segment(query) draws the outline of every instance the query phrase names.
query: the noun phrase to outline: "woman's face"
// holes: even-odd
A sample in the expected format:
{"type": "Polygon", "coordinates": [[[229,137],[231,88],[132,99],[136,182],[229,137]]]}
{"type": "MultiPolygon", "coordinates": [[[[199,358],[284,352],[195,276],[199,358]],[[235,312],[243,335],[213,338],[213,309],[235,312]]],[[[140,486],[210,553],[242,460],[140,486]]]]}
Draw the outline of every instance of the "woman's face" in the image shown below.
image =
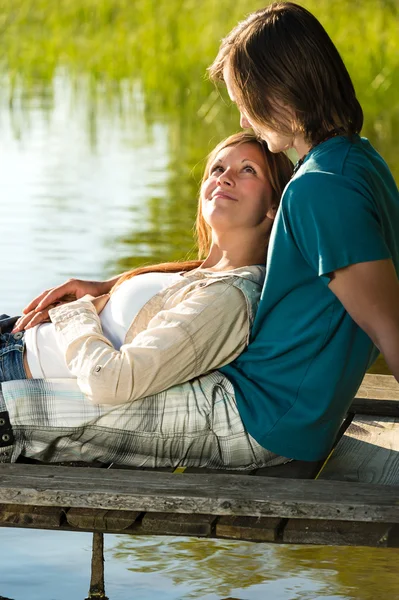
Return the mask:
{"type": "MultiPolygon", "coordinates": [[[[271,152],[276,153],[287,150],[293,147],[294,136],[280,133],[269,128],[269,127],[259,123],[254,123],[248,118],[243,110],[239,108],[240,112],[240,124],[242,128],[251,128],[257,136],[264,140],[267,144],[268,148],[271,152]]],[[[230,99],[234,102],[236,102],[233,87],[232,80],[229,67],[227,65],[224,69],[223,76],[230,99]]]]}
{"type": "Polygon", "coordinates": [[[271,208],[272,189],[269,181],[266,160],[261,148],[255,143],[244,143],[236,146],[230,146],[220,151],[211,163],[208,177],[204,182],[201,189],[202,212],[205,220],[216,233],[220,233],[233,230],[237,231],[247,229],[264,228],[266,233],[270,230],[275,211],[271,208]]]}

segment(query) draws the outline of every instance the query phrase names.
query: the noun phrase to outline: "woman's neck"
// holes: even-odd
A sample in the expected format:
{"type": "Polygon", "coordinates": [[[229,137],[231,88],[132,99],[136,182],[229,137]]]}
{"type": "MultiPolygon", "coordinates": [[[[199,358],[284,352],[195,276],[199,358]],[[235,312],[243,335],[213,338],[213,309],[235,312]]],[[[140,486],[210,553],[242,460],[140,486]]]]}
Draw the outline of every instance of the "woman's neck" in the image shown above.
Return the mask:
{"type": "Polygon", "coordinates": [[[228,244],[225,239],[223,243],[213,241],[207,257],[203,262],[199,269],[203,269],[215,271],[225,271],[247,266],[258,264],[265,264],[268,244],[269,239],[255,240],[245,240],[236,238],[228,244]]]}

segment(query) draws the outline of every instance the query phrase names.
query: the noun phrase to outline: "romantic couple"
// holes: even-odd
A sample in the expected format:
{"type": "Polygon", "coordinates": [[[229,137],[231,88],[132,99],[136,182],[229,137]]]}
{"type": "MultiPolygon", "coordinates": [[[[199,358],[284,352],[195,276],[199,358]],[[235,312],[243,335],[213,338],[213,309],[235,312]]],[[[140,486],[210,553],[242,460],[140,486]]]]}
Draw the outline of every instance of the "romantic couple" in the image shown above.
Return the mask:
{"type": "Polygon", "coordinates": [[[364,118],[349,75],[338,52],[318,20],[305,9],[288,1],[271,5],[250,15],[223,40],[217,57],[209,69],[212,80],[223,81],[241,114],[241,126],[255,132],[231,135],[210,153],[199,193],[197,231],[200,260],[144,267],[105,282],[69,281],[35,298],[20,319],[0,318],[0,462],[26,457],[51,462],[78,460],[156,467],[194,466],[216,468],[249,469],[280,464],[292,459],[319,460],[327,455],[366,370],[381,351],[397,380],[399,376],[399,191],[385,162],[360,133],[364,118]],[[293,147],[300,157],[294,168],[283,152],[293,147]]]}

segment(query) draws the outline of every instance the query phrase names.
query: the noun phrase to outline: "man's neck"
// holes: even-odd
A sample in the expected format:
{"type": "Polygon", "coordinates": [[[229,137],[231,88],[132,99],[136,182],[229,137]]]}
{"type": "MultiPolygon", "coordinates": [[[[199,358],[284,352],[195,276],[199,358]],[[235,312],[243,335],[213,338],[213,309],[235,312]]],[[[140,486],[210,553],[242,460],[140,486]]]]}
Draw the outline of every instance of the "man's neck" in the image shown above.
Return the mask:
{"type": "Polygon", "coordinates": [[[300,159],[304,158],[311,148],[311,144],[305,140],[304,136],[300,135],[296,136],[295,137],[293,143],[293,147],[296,151],[298,155],[299,159],[300,159]]]}

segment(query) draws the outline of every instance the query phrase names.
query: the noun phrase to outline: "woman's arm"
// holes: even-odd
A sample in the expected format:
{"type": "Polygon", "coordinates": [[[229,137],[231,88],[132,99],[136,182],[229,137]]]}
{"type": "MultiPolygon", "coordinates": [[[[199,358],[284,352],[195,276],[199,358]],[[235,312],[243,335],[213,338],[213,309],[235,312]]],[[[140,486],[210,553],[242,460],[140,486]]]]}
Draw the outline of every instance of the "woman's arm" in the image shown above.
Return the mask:
{"type": "Polygon", "coordinates": [[[392,260],[388,259],[354,264],[342,269],[337,270],[331,274],[331,280],[329,287],[341,302],[354,321],[365,331],[382,353],[395,378],[399,381],[399,281],[392,260]]]}
{"type": "Polygon", "coordinates": [[[30,302],[24,309],[22,315],[14,327],[13,332],[16,332],[28,329],[49,319],[49,310],[59,303],[79,299],[88,294],[95,297],[109,293],[111,289],[119,280],[120,276],[116,276],[106,281],[88,281],[77,279],[70,279],[64,283],[56,287],[44,291],[30,302]]]}
{"type": "Polygon", "coordinates": [[[147,329],[138,334],[130,343],[123,345],[119,351],[115,350],[103,334],[100,321],[95,308],[89,300],[83,299],[51,310],[50,315],[55,327],[58,340],[64,351],[68,367],[77,378],[80,390],[95,403],[119,404],[157,393],[217,368],[231,361],[243,351],[248,341],[249,329],[246,302],[241,291],[225,282],[219,281],[203,287],[199,287],[184,300],[171,309],[161,311],[149,322],[147,329]]]}

